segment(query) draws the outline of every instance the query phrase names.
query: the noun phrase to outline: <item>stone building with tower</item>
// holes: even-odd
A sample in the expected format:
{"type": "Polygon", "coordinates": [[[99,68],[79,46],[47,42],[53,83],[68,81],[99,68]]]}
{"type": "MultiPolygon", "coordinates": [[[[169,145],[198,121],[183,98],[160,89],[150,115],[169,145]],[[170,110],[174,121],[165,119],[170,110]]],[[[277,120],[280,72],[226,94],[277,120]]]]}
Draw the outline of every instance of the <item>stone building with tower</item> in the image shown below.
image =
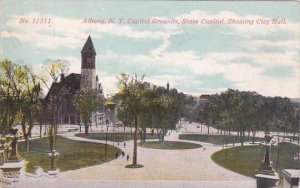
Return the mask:
{"type": "MultiPolygon", "coordinates": [[[[81,90],[97,90],[104,99],[102,86],[96,74],[96,53],[91,37],[89,36],[83,47],[81,51],[81,74],[71,73],[68,76],[62,75],[61,76],[60,82],[54,83],[53,82],[43,102],[43,119],[44,123],[48,123],[52,121],[58,124],[77,124],[79,125],[81,121],[80,117],[80,113],[73,104],[74,95],[81,90]],[[52,113],[55,112],[55,114],[52,113]]],[[[104,103],[100,104],[98,109],[93,115],[91,119],[92,123],[99,124],[103,124],[105,120],[104,111],[104,103]]]]}

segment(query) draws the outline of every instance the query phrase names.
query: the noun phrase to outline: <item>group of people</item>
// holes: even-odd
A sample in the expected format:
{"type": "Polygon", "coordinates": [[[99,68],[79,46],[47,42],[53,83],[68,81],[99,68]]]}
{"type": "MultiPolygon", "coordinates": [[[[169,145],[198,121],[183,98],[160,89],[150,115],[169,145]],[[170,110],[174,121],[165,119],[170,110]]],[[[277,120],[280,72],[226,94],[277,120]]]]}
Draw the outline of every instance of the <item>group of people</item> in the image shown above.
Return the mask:
{"type": "MultiPolygon", "coordinates": [[[[125,152],[123,151],[121,152],[116,152],[116,160],[121,154],[123,158],[125,156],[125,152]]],[[[126,157],[127,161],[129,160],[129,155],[128,153],[126,157]]]]}
{"type": "MultiPolygon", "coordinates": [[[[123,145],[125,149],[126,146],[126,142],[125,141],[123,145]]],[[[118,141],[117,145],[119,146],[120,143],[118,141]]]]}
{"type": "MultiPolygon", "coordinates": [[[[123,151],[121,152],[117,152],[116,155],[116,160],[121,154],[123,158],[125,156],[125,152],[123,151]]],[[[129,160],[129,155],[128,153],[126,157],[127,161],[129,160]]],[[[125,149],[126,146],[126,142],[125,141],[123,145],[125,149]]],[[[119,146],[120,144],[118,141],[117,145],[119,146]]]]}

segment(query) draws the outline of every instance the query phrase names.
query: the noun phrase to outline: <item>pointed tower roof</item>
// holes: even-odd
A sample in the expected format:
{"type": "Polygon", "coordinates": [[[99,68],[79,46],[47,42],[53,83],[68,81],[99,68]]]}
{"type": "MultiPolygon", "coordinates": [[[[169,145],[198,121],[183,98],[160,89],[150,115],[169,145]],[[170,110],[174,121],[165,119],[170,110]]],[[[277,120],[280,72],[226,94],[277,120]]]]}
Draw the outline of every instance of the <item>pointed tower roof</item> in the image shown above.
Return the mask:
{"type": "Polygon", "coordinates": [[[94,52],[92,53],[96,54],[96,52],[92,41],[90,35],[89,35],[87,40],[85,44],[82,49],[81,53],[90,52],[94,52]]]}

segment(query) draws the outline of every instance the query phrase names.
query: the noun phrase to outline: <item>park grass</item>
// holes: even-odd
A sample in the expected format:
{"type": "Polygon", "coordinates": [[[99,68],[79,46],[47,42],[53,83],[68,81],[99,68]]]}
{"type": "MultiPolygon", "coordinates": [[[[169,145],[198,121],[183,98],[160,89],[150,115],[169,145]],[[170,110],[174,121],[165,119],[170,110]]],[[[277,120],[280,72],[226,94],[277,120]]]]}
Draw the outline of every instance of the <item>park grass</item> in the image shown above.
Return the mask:
{"type": "MultiPolygon", "coordinates": [[[[245,146],[243,147],[235,147],[227,149],[224,149],[215,153],[211,156],[212,160],[221,166],[228,169],[241,174],[248,176],[254,176],[255,172],[260,166],[264,158],[265,150],[260,146],[245,146]]],[[[280,146],[279,167],[279,171],[283,169],[294,169],[299,168],[300,162],[292,159],[296,152],[299,152],[299,146],[289,143],[281,143],[280,146]]],[[[273,161],[274,167],[276,166],[277,156],[277,148],[271,148],[271,161],[273,161]]]]}
{"type": "Polygon", "coordinates": [[[197,148],[201,148],[203,146],[199,144],[197,144],[184,142],[172,141],[165,141],[161,143],[158,141],[150,141],[152,142],[147,142],[141,145],[140,143],[141,148],[142,147],[154,149],[158,149],[173,150],[193,149],[197,148]]]}
{"type": "MultiPolygon", "coordinates": [[[[108,141],[118,142],[122,142],[132,140],[133,138],[130,133],[108,133],[108,141]]],[[[100,140],[106,140],[106,133],[89,133],[89,135],[87,136],[83,133],[78,133],[74,135],[76,136],[86,138],[100,140]]],[[[158,135],[157,134],[153,134],[147,133],[146,135],[146,139],[158,139],[158,135]]],[[[138,137],[139,139],[139,136],[138,137]]]]}
{"type": "MultiPolygon", "coordinates": [[[[180,140],[187,140],[204,142],[219,145],[226,143],[229,144],[233,144],[233,142],[237,143],[240,142],[240,138],[238,136],[234,135],[228,136],[227,134],[226,136],[222,135],[211,135],[193,134],[180,134],[179,137],[180,140]]],[[[244,142],[252,142],[252,137],[249,138],[245,137],[244,142]]],[[[255,141],[264,141],[264,138],[255,137],[255,141]]]]}
{"type": "MultiPolygon", "coordinates": [[[[67,139],[57,135],[56,140],[56,150],[60,154],[57,160],[56,164],[60,171],[65,171],[72,170],[95,165],[103,163],[111,160],[115,158],[115,154],[121,151],[117,148],[109,145],[107,145],[107,158],[105,161],[105,144],[93,143],[77,141],[67,139]]],[[[48,170],[50,165],[48,156],[49,150],[49,142],[48,138],[44,138],[40,139],[30,140],[30,152],[25,152],[25,143],[23,142],[19,143],[19,147],[20,155],[28,162],[26,165],[26,172],[33,173],[37,166],[41,167],[46,171],[48,170]]]]}

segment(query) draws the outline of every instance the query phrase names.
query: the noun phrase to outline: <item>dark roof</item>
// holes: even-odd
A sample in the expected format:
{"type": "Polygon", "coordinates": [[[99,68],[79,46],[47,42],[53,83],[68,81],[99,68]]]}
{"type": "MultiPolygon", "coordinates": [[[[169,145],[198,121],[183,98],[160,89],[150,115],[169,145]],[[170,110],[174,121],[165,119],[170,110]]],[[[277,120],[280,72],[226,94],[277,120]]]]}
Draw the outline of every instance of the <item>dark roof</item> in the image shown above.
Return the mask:
{"type": "Polygon", "coordinates": [[[81,74],[76,73],[72,73],[70,74],[63,79],[66,80],[75,81],[80,83],[81,75],[81,74]]]}
{"type": "Polygon", "coordinates": [[[83,47],[82,51],[80,52],[83,53],[87,52],[91,52],[95,54],[96,54],[96,52],[92,41],[90,36],[89,36],[84,46],[83,47]]]}
{"type": "Polygon", "coordinates": [[[51,95],[57,95],[61,94],[61,90],[64,86],[67,90],[68,89],[69,94],[73,95],[77,92],[76,91],[80,90],[80,84],[81,74],[72,73],[67,76],[61,81],[56,83],[52,83],[52,84],[49,91],[48,92],[44,100],[48,100],[50,94],[51,95]]]}
{"type": "Polygon", "coordinates": [[[207,99],[205,100],[209,99],[210,95],[206,94],[204,94],[200,96],[200,100],[201,100],[205,99],[203,100],[207,99]]]}

